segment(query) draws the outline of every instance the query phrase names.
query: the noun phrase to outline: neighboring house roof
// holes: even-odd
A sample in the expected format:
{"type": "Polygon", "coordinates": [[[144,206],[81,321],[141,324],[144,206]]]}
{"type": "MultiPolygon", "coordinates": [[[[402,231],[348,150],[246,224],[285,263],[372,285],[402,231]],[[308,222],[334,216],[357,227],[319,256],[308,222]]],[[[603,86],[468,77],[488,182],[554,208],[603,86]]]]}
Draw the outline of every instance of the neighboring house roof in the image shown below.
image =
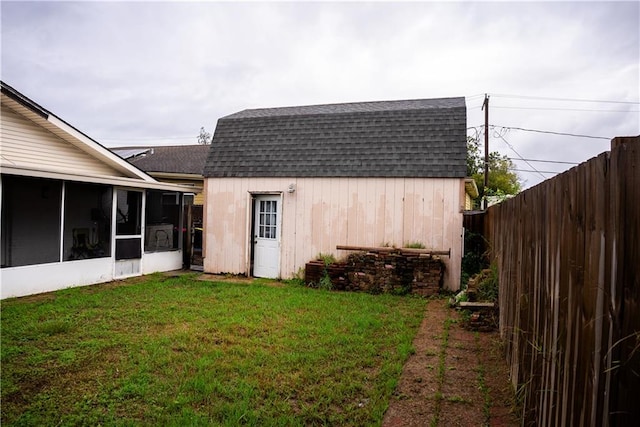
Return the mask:
{"type": "Polygon", "coordinates": [[[120,147],[111,149],[116,153],[137,167],[151,174],[155,172],[179,174],[186,174],[202,176],[202,172],[209,152],[209,145],[183,145],[179,146],[128,147],[120,147]]]}
{"type": "Polygon", "coordinates": [[[464,97],[452,98],[370,102],[245,110],[219,119],[216,128],[204,172],[204,177],[466,177],[466,109],[464,97]]]}
{"type": "MultiPolygon", "coordinates": [[[[70,146],[87,155],[86,159],[96,159],[98,163],[108,166],[106,174],[93,174],[81,173],[69,167],[52,167],[50,162],[46,164],[41,160],[42,153],[36,150],[44,148],[37,145],[31,151],[20,144],[21,139],[15,135],[9,135],[10,130],[7,123],[2,124],[2,138],[0,138],[0,150],[2,154],[0,164],[3,173],[18,175],[108,184],[144,188],[171,189],[177,191],[187,191],[184,187],[159,182],[142,170],[124,160],[88,136],[4,82],[0,82],[2,107],[7,109],[27,123],[34,124],[45,130],[44,135],[53,134],[56,141],[60,141],[61,146],[70,146]]],[[[28,136],[40,145],[39,133],[28,136]]]]}

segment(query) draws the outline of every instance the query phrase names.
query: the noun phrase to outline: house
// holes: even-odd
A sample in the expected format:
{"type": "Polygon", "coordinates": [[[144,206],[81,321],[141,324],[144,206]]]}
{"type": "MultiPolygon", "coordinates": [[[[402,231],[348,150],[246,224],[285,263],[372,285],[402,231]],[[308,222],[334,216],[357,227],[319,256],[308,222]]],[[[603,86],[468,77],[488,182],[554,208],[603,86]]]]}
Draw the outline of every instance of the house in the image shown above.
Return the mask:
{"type": "Polygon", "coordinates": [[[193,193],[185,194],[185,235],[191,237],[183,240],[184,264],[193,269],[202,270],[202,245],[203,195],[202,191],[204,179],[202,173],[209,150],[209,145],[197,145],[161,146],[135,147],[119,147],[110,149],[116,154],[160,181],[190,186],[194,188],[193,193]]]}
{"type": "Polygon", "coordinates": [[[474,209],[474,201],[479,195],[479,191],[476,183],[473,178],[465,178],[465,211],[469,211],[474,209]]]}
{"type": "Polygon", "coordinates": [[[1,85],[0,158],[1,260],[0,277],[2,298],[27,295],[74,286],[86,285],[159,271],[182,268],[181,232],[181,213],[184,193],[194,191],[191,187],[160,182],[116,155],[89,137],[2,81],[1,85]]]}
{"type": "Polygon", "coordinates": [[[321,254],[347,255],[336,250],[337,245],[363,246],[403,245],[418,242],[428,249],[450,252],[450,257],[442,257],[446,267],[444,285],[451,290],[459,289],[462,243],[462,213],[465,207],[466,163],[466,107],[463,97],[379,102],[372,102],[245,110],[219,119],[203,174],[205,178],[205,254],[204,268],[205,272],[243,274],[259,277],[290,278],[300,273],[305,264],[321,254]]]}
{"type": "Polygon", "coordinates": [[[110,149],[115,153],[143,171],[160,181],[193,186],[199,190],[192,195],[194,205],[201,206],[203,202],[202,188],[204,179],[202,173],[209,150],[209,145],[179,145],[173,146],[119,147],[110,149]]]}

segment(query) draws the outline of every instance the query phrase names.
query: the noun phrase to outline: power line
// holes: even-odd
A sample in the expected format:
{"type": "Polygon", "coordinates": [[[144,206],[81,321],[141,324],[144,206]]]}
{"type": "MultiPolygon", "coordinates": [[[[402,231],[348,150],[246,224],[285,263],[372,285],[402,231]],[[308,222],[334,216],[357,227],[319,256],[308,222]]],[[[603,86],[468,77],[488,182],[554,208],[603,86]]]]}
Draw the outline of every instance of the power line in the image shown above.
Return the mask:
{"type": "Polygon", "coordinates": [[[521,161],[519,160],[533,162],[548,163],[559,164],[574,165],[578,165],[579,163],[574,162],[556,161],[550,160],[530,159],[511,158],[507,158],[510,160],[514,160],[521,161]]]}
{"type": "Polygon", "coordinates": [[[498,106],[493,106],[493,108],[504,109],[530,110],[556,111],[566,111],[589,112],[596,112],[619,113],[636,113],[640,112],[640,110],[617,110],[595,109],[586,109],[564,108],[552,108],[530,107],[520,107],[498,106]]]}
{"type": "Polygon", "coordinates": [[[490,94],[493,96],[506,98],[529,99],[555,101],[583,102],[596,103],[604,103],[623,104],[640,105],[640,101],[626,101],[604,100],[583,99],[569,98],[545,97],[530,96],[520,95],[498,94],[490,94]]]}
{"type": "Polygon", "coordinates": [[[535,132],[539,133],[559,135],[564,136],[568,136],[585,138],[598,139],[609,140],[612,138],[605,137],[586,135],[568,133],[542,130],[522,128],[518,127],[501,126],[497,125],[491,125],[494,127],[499,127],[503,129],[518,130],[530,132],[535,132]]]}
{"type": "Polygon", "coordinates": [[[494,132],[494,135],[499,138],[503,140],[512,151],[522,160],[528,165],[535,171],[544,179],[546,179],[546,177],[541,173],[530,163],[522,157],[508,141],[504,138],[502,134],[498,132],[494,132]]]}
{"type": "Polygon", "coordinates": [[[548,171],[530,170],[514,169],[510,169],[510,170],[518,172],[522,172],[537,173],[541,175],[543,179],[546,179],[546,177],[540,174],[558,174],[563,172],[553,171],[548,171]]]}
{"type": "Polygon", "coordinates": [[[115,138],[101,138],[100,141],[136,141],[159,140],[180,140],[193,139],[197,139],[197,134],[192,136],[185,136],[163,137],[147,137],[115,138]]]}

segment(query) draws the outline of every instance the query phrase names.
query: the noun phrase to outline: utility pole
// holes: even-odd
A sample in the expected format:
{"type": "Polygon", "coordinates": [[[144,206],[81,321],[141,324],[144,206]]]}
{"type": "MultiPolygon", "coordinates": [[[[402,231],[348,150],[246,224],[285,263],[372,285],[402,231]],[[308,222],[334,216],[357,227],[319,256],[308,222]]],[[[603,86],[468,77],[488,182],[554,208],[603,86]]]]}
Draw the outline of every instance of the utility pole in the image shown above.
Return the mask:
{"type": "Polygon", "coordinates": [[[486,93],[485,96],[484,101],[481,109],[484,109],[485,115],[484,138],[484,152],[485,156],[484,163],[484,185],[482,201],[482,209],[486,209],[486,194],[488,186],[489,164],[489,97],[486,93]]]}

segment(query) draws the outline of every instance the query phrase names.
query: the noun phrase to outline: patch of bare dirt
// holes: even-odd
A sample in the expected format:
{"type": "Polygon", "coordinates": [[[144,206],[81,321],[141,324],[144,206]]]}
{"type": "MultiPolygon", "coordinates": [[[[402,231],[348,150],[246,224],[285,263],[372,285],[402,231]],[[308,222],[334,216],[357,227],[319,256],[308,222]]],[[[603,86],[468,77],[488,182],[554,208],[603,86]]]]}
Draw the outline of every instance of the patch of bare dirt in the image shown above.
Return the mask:
{"type": "Polygon", "coordinates": [[[198,280],[216,282],[224,282],[243,283],[247,283],[245,284],[251,283],[255,280],[253,277],[249,277],[242,275],[234,275],[228,274],[226,275],[222,274],[218,274],[202,273],[197,278],[198,280]]]}
{"type": "Polygon", "coordinates": [[[384,427],[437,426],[516,426],[520,423],[514,413],[515,399],[509,380],[506,362],[502,356],[498,332],[473,332],[464,329],[458,312],[448,308],[445,300],[433,300],[428,303],[423,321],[413,343],[416,352],[408,359],[383,421],[384,427]]]}

